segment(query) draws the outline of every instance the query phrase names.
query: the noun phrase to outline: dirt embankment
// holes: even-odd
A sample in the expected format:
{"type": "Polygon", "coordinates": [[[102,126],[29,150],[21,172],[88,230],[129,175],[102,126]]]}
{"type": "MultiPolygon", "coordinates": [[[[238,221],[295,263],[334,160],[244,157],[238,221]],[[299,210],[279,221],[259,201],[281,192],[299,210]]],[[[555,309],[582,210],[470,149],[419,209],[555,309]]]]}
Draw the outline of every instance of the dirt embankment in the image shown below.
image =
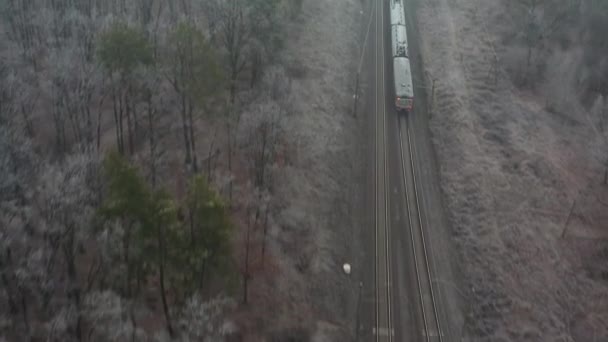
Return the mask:
{"type": "Polygon", "coordinates": [[[500,19],[504,9],[500,1],[470,0],[435,0],[422,2],[417,14],[421,36],[421,46],[425,67],[435,82],[435,100],[431,128],[441,170],[441,186],[446,197],[453,235],[462,259],[469,307],[466,313],[464,340],[487,341],[601,341],[608,339],[606,307],[608,303],[608,285],[605,268],[608,246],[606,208],[597,202],[607,192],[601,188],[603,170],[596,155],[601,142],[581,107],[579,112],[546,111],[546,99],[534,92],[518,90],[500,62],[506,50],[497,34],[509,20],[500,19]]]}

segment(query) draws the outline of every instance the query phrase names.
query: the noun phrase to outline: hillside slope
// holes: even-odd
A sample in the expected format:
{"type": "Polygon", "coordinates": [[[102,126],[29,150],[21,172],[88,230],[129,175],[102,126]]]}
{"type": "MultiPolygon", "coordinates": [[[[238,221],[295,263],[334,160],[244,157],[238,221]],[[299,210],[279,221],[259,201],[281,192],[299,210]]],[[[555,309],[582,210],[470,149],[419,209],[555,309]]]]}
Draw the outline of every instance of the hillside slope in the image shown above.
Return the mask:
{"type": "Polygon", "coordinates": [[[441,185],[446,197],[453,235],[462,258],[467,288],[463,289],[470,304],[465,325],[465,340],[488,341],[596,341],[608,339],[606,258],[608,225],[607,209],[597,201],[606,198],[606,187],[601,185],[604,172],[598,152],[604,143],[583,107],[570,101],[571,107],[548,111],[548,98],[557,96],[542,81],[537,89],[516,88],[503,61],[513,56],[501,33],[516,30],[514,22],[504,17],[506,3],[498,1],[468,0],[437,0],[422,2],[417,14],[421,35],[422,54],[427,72],[435,81],[435,101],[431,127],[441,169],[441,185]]]}

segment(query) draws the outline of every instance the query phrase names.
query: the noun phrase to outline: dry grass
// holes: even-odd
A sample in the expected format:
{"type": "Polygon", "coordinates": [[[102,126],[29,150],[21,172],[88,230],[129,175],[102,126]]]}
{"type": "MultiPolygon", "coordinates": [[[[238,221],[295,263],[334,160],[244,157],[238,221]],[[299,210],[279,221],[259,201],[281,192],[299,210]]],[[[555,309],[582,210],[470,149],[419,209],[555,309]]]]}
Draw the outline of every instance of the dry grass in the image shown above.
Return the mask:
{"type": "MultiPolygon", "coordinates": [[[[599,341],[608,338],[608,324],[603,307],[608,303],[608,282],[595,274],[601,274],[602,255],[608,244],[604,238],[608,221],[592,195],[604,197],[608,188],[600,186],[603,169],[595,156],[603,144],[585,118],[587,114],[575,97],[566,97],[569,82],[563,82],[563,94],[540,82],[540,91],[517,89],[508,74],[510,62],[500,64],[497,83],[491,78],[495,50],[500,61],[520,58],[525,55],[515,53],[508,41],[500,38],[503,32],[516,29],[504,14],[501,1],[461,0],[454,1],[441,0],[422,3],[418,14],[425,65],[432,75],[444,75],[437,80],[436,112],[430,124],[440,161],[442,187],[446,195],[454,236],[461,254],[471,298],[466,334],[468,339],[494,341],[556,341],[560,340],[599,341]],[[546,110],[547,99],[559,101],[553,113],[546,110]],[[572,219],[567,219],[574,200],[577,204],[572,219]]],[[[563,58],[546,67],[547,76],[557,72],[566,77],[571,64],[563,58]]]]}

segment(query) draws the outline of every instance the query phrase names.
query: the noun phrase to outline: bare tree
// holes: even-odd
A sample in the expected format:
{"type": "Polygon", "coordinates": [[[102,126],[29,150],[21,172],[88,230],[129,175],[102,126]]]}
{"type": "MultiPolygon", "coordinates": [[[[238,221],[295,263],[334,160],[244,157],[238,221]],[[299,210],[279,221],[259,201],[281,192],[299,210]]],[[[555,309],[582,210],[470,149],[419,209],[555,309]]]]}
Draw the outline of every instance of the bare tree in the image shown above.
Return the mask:
{"type": "Polygon", "coordinates": [[[102,64],[106,70],[113,103],[113,111],[118,149],[123,154],[125,150],[123,121],[127,120],[127,132],[129,153],[134,153],[134,137],[138,123],[137,116],[137,110],[139,90],[139,85],[135,76],[138,68],[152,63],[152,51],[146,37],[141,31],[121,22],[115,22],[109,29],[102,33],[98,54],[102,64]]]}
{"type": "Polygon", "coordinates": [[[38,9],[36,1],[20,0],[8,0],[3,6],[3,11],[2,16],[7,24],[8,36],[11,40],[18,44],[23,60],[28,62],[32,66],[35,71],[38,71],[39,65],[36,54],[37,50],[44,46],[43,32],[37,24],[36,15],[38,9]]]}
{"type": "Polygon", "coordinates": [[[559,30],[576,18],[580,10],[581,0],[519,0],[509,4],[509,6],[514,5],[514,12],[515,20],[522,22],[520,34],[523,40],[527,50],[526,57],[525,69],[522,73],[526,84],[536,80],[539,71],[531,69],[534,59],[535,53],[543,48],[550,38],[559,30]]]}
{"type": "Polygon", "coordinates": [[[245,124],[250,125],[248,128],[248,141],[246,147],[249,157],[249,163],[250,171],[253,176],[255,186],[260,189],[267,189],[270,175],[269,172],[269,167],[274,163],[277,146],[281,138],[281,132],[280,120],[283,114],[280,106],[275,102],[271,101],[263,104],[254,105],[250,113],[247,114],[247,118],[245,124]]]}
{"type": "Polygon", "coordinates": [[[167,76],[179,98],[179,105],[186,156],[185,160],[186,164],[191,164],[194,172],[198,172],[195,129],[194,125],[196,113],[203,107],[212,95],[216,94],[221,87],[222,75],[215,56],[202,31],[192,24],[187,22],[183,22],[177,25],[175,32],[170,37],[170,50],[167,57],[167,64],[169,71],[167,76]]]}
{"type": "MultiPolygon", "coordinates": [[[[250,87],[253,88],[261,78],[264,66],[275,59],[279,50],[283,43],[284,36],[284,31],[283,27],[286,15],[281,9],[281,0],[252,0],[250,3],[250,20],[248,20],[250,34],[251,36],[249,46],[247,50],[251,73],[250,82],[250,87]]],[[[291,6],[297,6],[297,4],[291,4],[291,6]]]]}
{"type": "Polygon", "coordinates": [[[62,153],[69,147],[70,143],[75,143],[84,150],[90,149],[95,141],[95,128],[98,124],[92,111],[94,102],[93,97],[100,92],[97,86],[101,79],[99,71],[94,64],[87,62],[86,52],[75,45],[73,45],[62,50],[56,50],[51,57],[51,61],[55,66],[50,73],[52,78],[52,91],[50,95],[54,98],[54,105],[53,112],[56,134],[57,149],[62,153]]]}
{"type": "Polygon", "coordinates": [[[249,43],[251,35],[249,28],[250,10],[250,2],[242,0],[214,0],[209,2],[208,9],[210,13],[209,19],[211,27],[211,33],[214,38],[218,40],[225,51],[227,59],[227,65],[229,72],[230,103],[234,104],[237,90],[237,81],[246,64],[246,52],[249,47],[249,43]]]}
{"type": "MultiPolygon", "coordinates": [[[[246,58],[249,47],[251,32],[249,29],[250,9],[250,2],[243,0],[213,0],[208,3],[207,8],[209,15],[209,19],[210,31],[213,39],[218,42],[226,55],[229,83],[230,104],[225,113],[228,147],[227,145],[228,173],[232,174],[233,134],[232,129],[235,116],[238,112],[236,105],[236,97],[239,76],[246,65],[246,58]]],[[[229,200],[232,201],[232,180],[229,183],[229,200]]]]}
{"type": "Polygon", "coordinates": [[[269,215],[272,205],[272,191],[273,173],[276,167],[277,156],[281,144],[285,139],[285,133],[283,129],[282,121],[289,112],[289,103],[290,85],[281,69],[271,69],[262,82],[263,92],[259,101],[249,106],[248,110],[243,115],[239,135],[244,138],[241,145],[246,154],[249,172],[253,181],[254,188],[257,195],[255,213],[256,222],[260,221],[262,229],[261,262],[263,267],[265,258],[267,237],[269,221],[269,215]]]}
{"type": "Polygon", "coordinates": [[[14,124],[19,121],[20,117],[26,134],[30,137],[34,135],[34,125],[31,116],[35,109],[38,103],[39,91],[35,85],[35,77],[32,72],[24,71],[20,73],[10,72],[6,72],[3,83],[4,87],[1,91],[2,96],[0,108],[0,120],[10,121],[14,124]]]}

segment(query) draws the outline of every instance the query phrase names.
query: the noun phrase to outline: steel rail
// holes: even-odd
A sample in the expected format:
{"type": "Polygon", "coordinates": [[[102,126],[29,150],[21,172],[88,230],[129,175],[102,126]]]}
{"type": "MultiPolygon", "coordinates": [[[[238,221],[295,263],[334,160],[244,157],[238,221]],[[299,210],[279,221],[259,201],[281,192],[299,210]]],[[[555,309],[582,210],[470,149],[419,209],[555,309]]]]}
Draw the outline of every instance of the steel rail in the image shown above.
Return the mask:
{"type": "Polygon", "coordinates": [[[385,46],[385,34],[384,16],[385,10],[384,1],[380,0],[381,6],[381,17],[381,38],[382,70],[381,77],[384,93],[383,91],[382,104],[382,114],[384,138],[384,170],[385,174],[384,179],[385,199],[384,203],[385,207],[385,261],[386,265],[387,307],[388,320],[387,323],[388,341],[392,341],[393,334],[392,325],[392,313],[391,309],[392,305],[391,290],[391,268],[390,245],[390,227],[389,196],[390,192],[389,177],[388,150],[388,145],[387,122],[386,118],[387,114],[386,109],[386,80],[385,75],[386,71],[385,46]]]}
{"type": "Polygon", "coordinates": [[[374,54],[376,73],[375,78],[376,88],[375,107],[376,115],[374,132],[375,137],[375,183],[375,272],[376,293],[375,328],[375,341],[393,341],[391,301],[391,278],[389,225],[390,221],[389,202],[389,190],[388,146],[386,110],[386,87],[385,78],[386,66],[385,62],[384,21],[384,0],[376,0],[374,8],[376,19],[376,39],[381,39],[375,43],[377,48],[374,54]],[[383,260],[385,272],[383,279],[379,278],[379,268],[383,260]],[[380,322],[380,310],[386,310],[386,322],[380,322]],[[380,207],[380,191],[384,191],[384,208],[380,207]],[[386,286],[386,298],[380,298],[380,288],[386,286]],[[384,246],[384,255],[379,255],[378,247],[381,242],[384,246]],[[383,228],[384,241],[379,241],[379,232],[383,228]],[[380,224],[380,214],[384,214],[384,224],[380,224]],[[382,184],[378,181],[381,173],[383,177],[382,184]],[[385,337],[382,329],[386,329],[387,336],[385,337]],[[385,308],[380,304],[385,300],[385,308]],[[384,160],[380,162],[381,155],[384,160]],[[377,101],[383,101],[380,105],[377,101]],[[380,213],[382,208],[384,212],[380,213]]]}
{"type": "Polygon", "coordinates": [[[424,330],[426,341],[431,341],[432,336],[431,332],[432,326],[431,318],[428,315],[422,284],[422,277],[425,277],[428,282],[428,289],[430,296],[432,307],[432,312],[437,335],[439,342],[443,341],[443,336],[439,316],[428,259],[428,255],[423,223],[420,210],[420,198],[416,181],[416,176],[413,143],[411,136],[409,120],[409,115],[405,119],[409,158],[409,165],[411,172],[413,189],[408,189],[408,183],[405,158],[403,145],[404,141],[401,125],[399,125],[399,143],[403,173],[402,171],[406,202],[406,206],[409,222],[409,227],[412,246],[412,251],[414,258],[414,265],[418,287],[418,293],[420,300],[424,330]],[[421,242],[420,247],[422,253],[419,255],[420,251],[418,251],[412,218],[414,204],[416,209],[416,219],[421,242]],[[419,261],[423,261],[426,271],[420,270],[419,261]],[[409,194],[413,195],[415,203],[411,203],[409,194]],[[413,190],[413,193],[407,192],[413,190]]]}
{"type": "MultiPolygon", "coordinates": [[[[375,255],[374,268],[375,298],[375,305],[374,328],[376,330],[375,339],[378,342],[379,338],[377,331],[379,320],[379,312],[378,308],[379,304],[378,275],[378,229],[379,225],[378,206],[378,176],[379,172],[378,151],[379,138],[378,129],[378,123],[377,112],[374,121],[374,139],[375,143],[374,150],[374,163],[375,167],[374,171],[374,218],[375,222],[374,226],[375,230],[374,247],[375,255]]],[[[375,76],[375,104],[374,111],[377,111],[378,105],[378,75],[377,71],[378,55],[377,50],[374,54],[374,67],[376,71],[375,76]]],[[[375,3],[374,8],[376,17],[375,26],[375,33],[377,39],[378,23],[377,3],[375,3]]],[[[376,42],[376,48],[378,43],[376,42]]]]}
{"type": "Polygon", "coordinates": [[[409,120],[409,115],[406,119],[407,127],[408,139],[410,154],[410,161],[413,180],[414,192],[417,210],[417,217],[421,234],[424,259],[427,271],[426,274],[429,285],[429,289],[431,296],[431,300],[433,308],[433,312],[436,324],[439,341],[443,341],[443,337],[435,295],[433,288],[433,280],[431,274],[431,269],[429,265],[427,247],[425,236],[425,227],[422,222],[420,206],[420,197],[418,193],[418,188],[416,178],[416,171],[414,165],[414,161],[413,142],[411,137],[409,120]]]}

